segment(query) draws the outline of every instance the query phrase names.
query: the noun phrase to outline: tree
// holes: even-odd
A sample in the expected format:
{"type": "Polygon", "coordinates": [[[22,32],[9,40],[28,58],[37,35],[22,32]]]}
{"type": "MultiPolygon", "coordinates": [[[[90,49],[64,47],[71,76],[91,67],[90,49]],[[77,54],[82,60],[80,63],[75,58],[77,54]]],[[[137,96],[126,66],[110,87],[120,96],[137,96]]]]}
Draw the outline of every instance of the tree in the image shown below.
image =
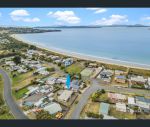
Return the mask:
{"type": "Polygon", "coordinates": [[[45,119],[52,119],[52,117],[49,113],[49,112],[42,110],[36,115],[36,117],[38,120],[45,119]]]}
{"type": "Polygon", "coordinates": [[[102,88],[101,93],[104,94],[105,92],[104,88],[103,90],[102,88]]]}
{"type": "Polygon", "coordinates": [[[58,63],[58,66],[61,66],[61,63],[58,63]]]}
{"type": "Polygon", "coordinates": [[[36,46],[32,45],[31,46],[30,44],[29,49],[34,50],[36,50],[36,46]]]}
{"type": "Polygon", "coordinates": [[[55,68],[51,67],[53,68],[47,68],[47,71],[51,72],[55,71],[55,68]]]}
{"type": "Polygon", "coordinates": [[[84,64],[85,67],[88,67],[89,63],[89,62],[86,61],[84,64]]]}
{"type": "Polygon", "coordinates": [[[14,57],[13,60],[15,64],[20,64],[21,62],[21,57],[17,55],[17,56],[14,57]]]}

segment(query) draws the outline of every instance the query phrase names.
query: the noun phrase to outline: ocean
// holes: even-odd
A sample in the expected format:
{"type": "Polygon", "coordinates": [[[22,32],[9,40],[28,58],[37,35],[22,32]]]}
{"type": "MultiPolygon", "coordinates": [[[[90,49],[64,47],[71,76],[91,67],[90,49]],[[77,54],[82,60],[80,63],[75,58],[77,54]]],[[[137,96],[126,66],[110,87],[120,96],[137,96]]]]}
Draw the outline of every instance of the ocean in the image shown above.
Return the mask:
{"type": "Polygon", "coordinates": [[[35,44],[37,44],[50,49],[55,48],[70,52],[74,52],[97,57],[101,57],[116,60],[131,62],[150,65],[150,29],[147,27],[103,27],[99,28],[56,28],[62,30],[61,32],[55,32],[27,34],[19,34],[16,36],[28,42],[35,44]]]}

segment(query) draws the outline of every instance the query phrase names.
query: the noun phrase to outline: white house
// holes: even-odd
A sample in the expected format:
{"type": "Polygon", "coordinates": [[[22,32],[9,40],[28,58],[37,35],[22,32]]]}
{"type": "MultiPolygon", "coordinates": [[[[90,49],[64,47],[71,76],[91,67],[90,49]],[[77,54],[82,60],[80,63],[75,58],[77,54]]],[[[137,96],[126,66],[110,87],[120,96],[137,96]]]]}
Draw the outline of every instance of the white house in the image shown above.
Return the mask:
{"type": "Polygon", "coordinates": [[[64,59],[63,62],[65,66],[66,67],[72,64],[73,64],[73,58],[66,58],[68,59],[64,59]]]}
{"type": "Polygon", "coordinates": [[[126,106],[126,104],[125,103],[121,103],[119,102],[120,103],[116,103],[116,109],[117,111],[126,112],[127,111],[126,106]]]}
{"type": "Polygon", "coordinates": [[[133,105],[135,105],[135,98],[133,97],[128,97],[128,104],[133,105]]]}
{"type": "Polygon", "coordinates": [[[52,102],[54,103],[50,103],[50,104],[45,106],[44,109],[44,110],[49,112],[49,114],[54,114],[58,112],[62,112],[62,108],[61,108],[60,104],[56,103],[52,102]]]}
{"type": "Polygon", "coordinates": [[[65,90],[60,94],[62,95],[58,96],[58,100],[66,102],[70,99],[73,93],[73,91],[65,90]]]}

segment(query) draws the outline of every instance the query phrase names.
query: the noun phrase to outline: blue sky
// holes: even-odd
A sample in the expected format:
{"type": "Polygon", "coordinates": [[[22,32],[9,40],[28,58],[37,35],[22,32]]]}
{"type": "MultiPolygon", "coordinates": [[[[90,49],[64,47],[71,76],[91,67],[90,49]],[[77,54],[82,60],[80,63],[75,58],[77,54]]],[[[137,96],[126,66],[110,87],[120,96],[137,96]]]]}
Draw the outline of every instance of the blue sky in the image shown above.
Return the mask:
{"type": "Polygon", "coordinates": [[[150,25],[150,8],[1,8],[0,11],[0,25],[7,26],[43,26],[62,25],[104,25],[125,24],[139,24],[150,25]]]}

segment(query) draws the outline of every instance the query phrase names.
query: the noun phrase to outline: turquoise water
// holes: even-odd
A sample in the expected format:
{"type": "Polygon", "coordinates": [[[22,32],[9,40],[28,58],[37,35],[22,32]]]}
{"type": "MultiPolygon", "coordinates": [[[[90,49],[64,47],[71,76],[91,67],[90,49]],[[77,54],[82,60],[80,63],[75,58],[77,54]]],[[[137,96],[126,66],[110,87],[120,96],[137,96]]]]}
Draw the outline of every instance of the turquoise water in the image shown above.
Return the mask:
{"type": "Polygon", "coordinates": [[[39,45],[41,45],[47,48],[57,48],[68,51],[91,55],[99,57],[103,57],[118,60],[133,62],[144,64],[149,64],[150,66],[150,30],[146,27],[104,27],[100,28],[70,28],[66,29],[61,28],[62,32],[37,33],[39,34],[23,34],[17,35],[22,39],[23,39],[27,41],[33,42],[39,45]]]}

